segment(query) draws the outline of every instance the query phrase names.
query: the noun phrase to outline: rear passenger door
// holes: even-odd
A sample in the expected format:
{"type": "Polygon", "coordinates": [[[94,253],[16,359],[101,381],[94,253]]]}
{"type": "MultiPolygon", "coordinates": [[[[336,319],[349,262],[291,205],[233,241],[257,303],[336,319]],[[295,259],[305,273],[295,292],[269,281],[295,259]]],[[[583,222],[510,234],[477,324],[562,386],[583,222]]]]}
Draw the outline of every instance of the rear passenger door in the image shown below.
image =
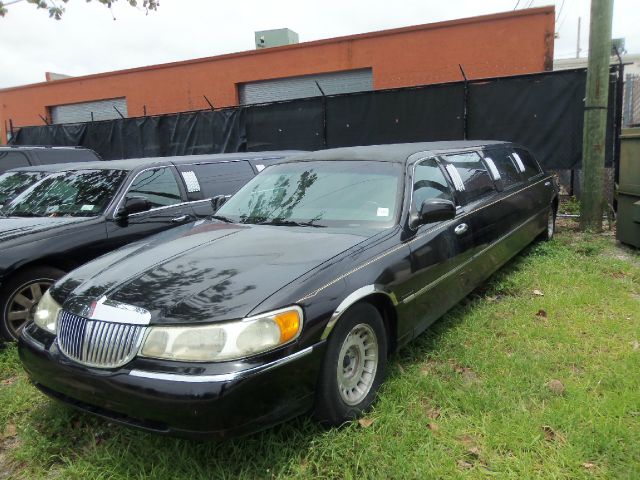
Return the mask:
{"type": "Polygon", "coordinates": [[[523,182],[523,186],[527,187],[524,192],[523,201],[527,203],[530,207],[528,211],[528,217],[538,214],[542,212],[546,214],[546,209],[549,205],[553,194],[553,186],[550,179],[545,181],[543,173],[537,162],[531,153],[525,149],[516,147],[511,149],[511,155],[515,162],[521,172],[523,182]]]}
{"type": "Polygon", "coordinates": [[[125,193],[120,197],[116,209],[125,203],[127,198],[136,197],[146,198],[151,204],[150,210],[130,215],[127,219],[122,221],[111,218],[107,225],[107,233],[113,247],[120,246],[153,234],[190,222],[195,218],[193,210],[186,200],[186,193],[184,187],[178,177],[174,167],[168,166],[148,169],[138,173],[128,187],[125,193]]]}
{"type": "Polygon", "coordinates": [[[254,172],[248,161],[241,160],[225,162],[202,163],[186,165],[178,165],[178,169],[185,182],[188,197],[192,204],[195,214],[200,217],[214,214],[210,199],[219,195],[232,195],[236,192],[254,176],[254,172]]]}
{"type": "Polygon", "coordinates": [[[500,238],[516,228],[530,215],[531,204],[527,199],[523,187],[522,175],[511,155],[512,149],[505,147],[487,149],[484,153],[484,159],[491,173],[500,192],[496,199],[496,203],[490,207],[499,226],[500,238]]]}

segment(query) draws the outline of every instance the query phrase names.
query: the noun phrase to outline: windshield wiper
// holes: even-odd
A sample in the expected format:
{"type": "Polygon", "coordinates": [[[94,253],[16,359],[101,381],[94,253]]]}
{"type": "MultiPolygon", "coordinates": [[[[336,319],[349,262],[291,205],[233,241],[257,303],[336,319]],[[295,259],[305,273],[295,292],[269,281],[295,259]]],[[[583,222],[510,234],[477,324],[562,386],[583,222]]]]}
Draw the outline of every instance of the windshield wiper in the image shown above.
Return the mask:
{"type": "Polygon", "coordinates": [[[258,225],[265,225],[288,226],[313,227],[318,228],[325,228],[326,226],[313,223],[313,221],[305,222],[300,222],[288,220],[281,220],[276,219],[272,220],[263,221],[255,223],[258,225]]]}
{"type": "Polygon", "coordinates": [[[212,215],[210,218],[222,221],[226,223],[235,223],[234,221],[224,216],[220,215],[212,215]]]}
{"type": "Polygon", "coordinates": [[[8,214],[4,213],[5,216],[20,217],[25,217],[23,218],[30,217],[41,217],[45,215],[38,214],[31,212],[11,212],[7,215],[8,214]]]}

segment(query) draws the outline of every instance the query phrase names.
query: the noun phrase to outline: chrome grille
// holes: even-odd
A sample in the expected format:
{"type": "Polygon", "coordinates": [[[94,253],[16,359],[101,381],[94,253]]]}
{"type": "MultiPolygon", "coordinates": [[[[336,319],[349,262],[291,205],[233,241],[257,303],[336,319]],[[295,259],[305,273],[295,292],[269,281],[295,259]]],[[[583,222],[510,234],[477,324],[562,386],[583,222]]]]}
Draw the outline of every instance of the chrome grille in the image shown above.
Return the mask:
{"type": "Polygon", "coordinates": [[[58,344],[61,351],[68,357],[84,365],[107,368],[116,368],[128,363],[136,354],[139,349],[145,327],[131,324],[91,320],[63,311],[58,318],[58,344]]]}

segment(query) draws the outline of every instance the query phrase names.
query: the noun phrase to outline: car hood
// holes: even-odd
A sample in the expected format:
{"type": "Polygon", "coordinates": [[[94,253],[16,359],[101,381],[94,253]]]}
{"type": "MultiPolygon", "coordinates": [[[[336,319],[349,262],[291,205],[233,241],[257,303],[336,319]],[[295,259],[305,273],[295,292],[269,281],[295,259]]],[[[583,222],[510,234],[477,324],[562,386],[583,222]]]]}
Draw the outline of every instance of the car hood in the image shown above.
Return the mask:
{"type": "Polygon", "coordinates": [[[24,236],[47,231],[59,227],[88,220],[84,217],[0,217],[0,242],[6,242],[20,238],[24,241],[24,236]]]}
{"type": "Polygon", "coordinates": [[[80,315],[86,314],[88,306],[94,301],[103,297],[113,301],[144,308],[151,312],[151,323],[157,324],[211,322],[245,317],[261,302],[297,278],[335,256],[365,240],[365,236],[319,228],[227,224],[215,222],[195,223],[131,245],[88,264],[65,277],[52,291],[54,298],[64,300],[64,308],[80,315]]]}

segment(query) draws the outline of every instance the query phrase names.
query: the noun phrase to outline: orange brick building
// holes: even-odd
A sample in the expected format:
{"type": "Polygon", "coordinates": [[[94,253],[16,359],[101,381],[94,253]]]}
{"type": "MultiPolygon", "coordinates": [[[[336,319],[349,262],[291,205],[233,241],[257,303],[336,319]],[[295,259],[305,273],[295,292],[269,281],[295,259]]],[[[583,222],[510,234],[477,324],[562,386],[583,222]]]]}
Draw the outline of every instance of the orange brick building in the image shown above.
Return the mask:
{"type": "Polygon", "coordinates": [[[336,72],[362,72],[372,89],[381,89],[461,80],[460,63],[470,79],[531,73],[553,69],[554,8],[550,6],[381,31],[303,43],[78,77],[72,77],[18,87],[0,89],[0,140],[6,141],[10,124],[16,129],[22,126],[43,124],[40,116],[56,123],[64,123],[64,116],[56,115],[58,107],[114,99],[124,102],[125,116],[152,115],[210,108],[204,95],[217,107],[233,106],[255,97],[243,97],[243,85],[258,85],[272,79],[294,79],[305,76],[326,75],[336,72]]]}

